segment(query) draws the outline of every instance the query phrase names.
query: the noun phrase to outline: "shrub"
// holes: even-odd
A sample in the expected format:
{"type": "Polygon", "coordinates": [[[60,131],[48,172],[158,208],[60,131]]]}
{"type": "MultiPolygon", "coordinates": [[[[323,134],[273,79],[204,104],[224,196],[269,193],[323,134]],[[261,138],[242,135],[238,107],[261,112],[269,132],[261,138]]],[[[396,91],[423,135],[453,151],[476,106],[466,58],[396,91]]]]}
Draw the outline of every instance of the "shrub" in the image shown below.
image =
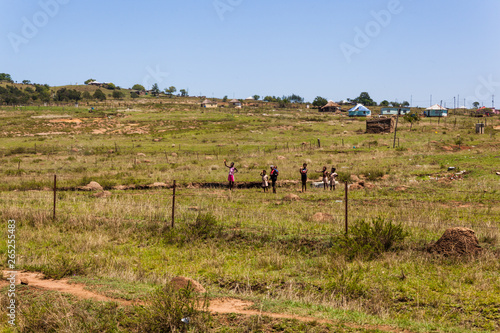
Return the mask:
{"type": "Polygon", "coordinates": [[[205,295],[200,308],[197,295],[191,287],[175,291],[171,285],[167,285],[157,290],[151,297],[151,306],[142,309],[141,317],[143,318],[140,330],[144,332],[206,332],[211,319],[211,315],[208,311],[208,299],[205,295]]]}
{"type": "Polygon", "coordinates": [[[363,219],[356,221],[349,230],[348,236],[342,237],[339,242],[340,247],[348,259],[352,260],[356,257],[362,257],[368,259],[372,259],[378,256],[382,253],[390,250],[395,244],[404,240],[409,234],[401,224],[396,224],[391,221],[387,221],[380,217],[377,217],[368,222],[363,219]]]}
{"type": "Polygon", "coordinates": [[[343,298],[349,300],[359,298],[365,296],[368,289],[361,281],[364,273],[360,267],[354,268],[350,268],[346,265],[345,267],[342,267],[335,271],[330,278],[328,283],[325,286],[325,290],[333,294],[335,298],[343,298]]]}
{"type": "Polygon", "coordinates": [[[367,170],[361,173],[366,176],[367,180],[374,181],[381,178],[385,175],[384,171],[379,169],[370,169],[372,170],[367,170]]]}
{"type": "Polygon", "coordinates": [[[216,219],[212,214],[209,213],[205,214],[199,214],[194,222],[180,225],[167,231],[165,237],[166,243],[175,243],[182,245],[189,241],[212,239],[220,236],[222,232],[222,228],[216,219]]]}
{"type": "Polygon", "coordinates": [[[344,183],[347,182],[351,182],[351,174],[346,172],[338,172],[337,180],[340,182],[344,183]]]}

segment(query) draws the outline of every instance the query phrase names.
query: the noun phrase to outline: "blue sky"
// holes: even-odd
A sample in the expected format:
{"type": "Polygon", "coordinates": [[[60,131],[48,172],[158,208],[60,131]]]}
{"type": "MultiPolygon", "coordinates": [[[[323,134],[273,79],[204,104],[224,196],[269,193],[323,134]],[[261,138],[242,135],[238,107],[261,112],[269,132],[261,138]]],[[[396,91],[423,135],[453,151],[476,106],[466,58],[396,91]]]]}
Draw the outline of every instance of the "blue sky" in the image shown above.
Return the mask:
{"type": "Polygon", "coordinates": [[[462,0],[449,1],[411,0],[310,1],[208,0],[161,1],[157,0],[135,1],[55,0],[25,1],[0,0],[0,72],[10,73],[15,81],[29,80],[50,85],[82,84],[88,77],[129,88],[136,83],[151,85],[157,81],[161,89],[172,86],[189,90],[190,95],[245,98],[256,93],[261,96],[299,94],[311,102],[317,95],[334,100],[354,98],[366,90],[377,103],[384,99],[412,102],[413,106],[429,106],[431,94],[433,102],[453,107],[453,98],[460,96],[460,106],[465,98],[469,106],[474,100],[491,107],[491,95],[497,95],[500,103],[500,20],[500,0],[484,0],[476,2],[462,0]]]}

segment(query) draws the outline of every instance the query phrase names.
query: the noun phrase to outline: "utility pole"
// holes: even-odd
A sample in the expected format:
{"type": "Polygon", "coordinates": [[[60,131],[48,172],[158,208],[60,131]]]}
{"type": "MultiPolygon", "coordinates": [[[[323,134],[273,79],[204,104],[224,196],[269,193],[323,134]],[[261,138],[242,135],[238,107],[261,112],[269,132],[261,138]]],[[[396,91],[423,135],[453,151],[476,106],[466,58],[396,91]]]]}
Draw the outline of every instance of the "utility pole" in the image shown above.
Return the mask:
{"type": "Polygon", "coordinates": [[[397,116],[396,120],[395,131],[393,144],[393,148],[395,148],[396,139],[397,131],[398,121],[401,110],[401,104],[400,107],[399,107],[397,116]]]}

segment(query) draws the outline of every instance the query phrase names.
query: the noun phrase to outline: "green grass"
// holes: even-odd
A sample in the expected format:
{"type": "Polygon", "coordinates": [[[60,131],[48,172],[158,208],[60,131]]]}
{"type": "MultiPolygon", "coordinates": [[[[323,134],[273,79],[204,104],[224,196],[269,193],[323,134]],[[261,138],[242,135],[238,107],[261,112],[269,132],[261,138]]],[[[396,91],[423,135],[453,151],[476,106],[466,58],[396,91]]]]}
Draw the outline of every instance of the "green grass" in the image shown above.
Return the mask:
{"type": "MultiPolygon", "coordinates": [[[[495,131],[485,135],[470,134],[475,119],[457,116],[457,127],[452,117],[438,126],[436,120],[424,119],[409,132],[409,123],[399,122],[400,149],[392,149],[392,135],[362,133],[365,121],[315,112],[266,108],[201,110],[196,104],[146,103],[129,107],[141,111],[118,111],[109,107],[100,113],[88,113],[87,108],[38,108],[36,106],[24,109],[2,108],[0,114],[6,125],[0,136],[0,218],[17,220],[18,268],[43,272],[53,278],[70,277],[73,282],[85,283],[89,289],[112,297],[146,301],[154,287],[163,285],[178,274],[198,279],[214,297],[242,297],[256,301],[256,307],[271,312],[295,313],[334,320],[337,331],[361,331],[347,323],[386,324],[418,331],[445,331],[445,332],[494,331],[500,329],[499,254],[500,186],[496,174],[500,144],[495,131]],[[308,162],[310,180],[318,180],[323,165],[335,168],[345,178],[365,180],[365,189],[349,191],[349,219],[352,226],[358,220],[370,221],[378,217],[402,225],[409,234],[403,241],[375,256],[351,256],[340,246],[344,230],[344,184],[334,192],[308,187],[306,193],[300,193],[299,166],[308,162]],[[427,244],[436,241],[448,227],[463,226],[473,228],[485,249],[484,254],[476,258],[438,258],[425,252],[427,244]],[[227,172],[222,160],[234,161],[238,170],[236,182],[259,182],[261,170],[277,163],[280,170],[278,194],[264,193],[258,187],[232,191],[222,188],[198,188],[190,183],[226,183],[227,172]],[[177,189],[175,230],[168,230],[171,222],[172,189],[144,188],[157,181],[171,185],[175,179],[179,187],[177,189]],[[96,198],[90,192],[76,191],[77,187],[96,181],[113,193],[109,198],[96,198]],[[52,175],[58,174],[57,220],[52,220],[52,175]],[[39,116],[64,115],[83,120],[81,123],[58,123],[39,116]],[[135,185],[143,190],[116,190],[117,185],[135,185]],[[464,139],[460,150],[454,147],[457,134],[464,139]],[[282,198],[295,193],[301,200],[287,201],[282,198]],[[65,134],[36,135],[37,133],[61,132],[65,134]],[[315,214],[321,213],[327,218],[317,219],[315,214]],[[457,177],[458,171],[468,171],[457,177]]],[[[244,326],[266,331],[292,330],[298,324],[287,320],[215,316],[212,331],[242,332],[244,326]]],[[[103,311],[127,327],[124,310],[96,310],[94,305],[76,301],[63,304],[88,316],[103,311]]],[[[304,324],[302,331],[326,331],[325,325],[304,324]]],[[[6,244],[0,242],[0,253],[6,257],[6,244]]],[[[499,118],[488,119],[498,127],[499,118]]]]}

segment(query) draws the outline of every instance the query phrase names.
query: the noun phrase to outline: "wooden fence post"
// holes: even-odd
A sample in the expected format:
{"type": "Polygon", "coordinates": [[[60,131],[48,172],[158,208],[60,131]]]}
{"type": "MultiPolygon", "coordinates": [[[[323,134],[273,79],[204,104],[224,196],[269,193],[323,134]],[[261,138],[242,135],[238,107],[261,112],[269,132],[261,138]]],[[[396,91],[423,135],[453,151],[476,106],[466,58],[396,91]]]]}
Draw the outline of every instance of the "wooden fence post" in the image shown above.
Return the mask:
{"type": "Polygon", "coordinates": [[[57,177],[58,176],[54,175],[53,196],[53,220],[57,219],[56,218],[56,202],[57,184],[57,177]]]}
{"type": "Polygon", "coordinates": [[[348,183],[346,180],[345,185],[345,234],[347,237],[348,233],[348,183]]]}
{"type": "Polygon", "coordinates": [[[175,206],[176,188],[176,182],[174,179],[173,185],[173,189],[172,206],[172,213],[171,228],[174,228],[175,214],[175,206]]]}

